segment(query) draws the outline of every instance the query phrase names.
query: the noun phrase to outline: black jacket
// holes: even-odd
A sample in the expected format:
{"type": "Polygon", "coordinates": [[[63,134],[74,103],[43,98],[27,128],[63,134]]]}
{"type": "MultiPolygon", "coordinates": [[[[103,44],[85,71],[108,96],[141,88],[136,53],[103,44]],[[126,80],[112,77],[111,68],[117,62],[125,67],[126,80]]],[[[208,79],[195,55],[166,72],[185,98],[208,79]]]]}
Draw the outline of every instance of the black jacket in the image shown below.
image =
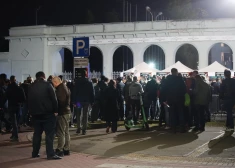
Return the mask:
{"type": "Polygon", "coordinates": [[[158,87],[159,87],[157,82],[155,82],[157,81],[153,79],[147,83],[145,90],[147,93],[149,100],[156,100],[157,96],[158,87]]]}
{"type": "Polygon", "coordinates": [[[182,77],[179,76],[169,75],[166,79],[162,89],[163,93],[167,97],[164,97],[168,103],[169,104],[177,104],[175,103],[183,104],[184,102],[186,91],[186,86],[182,78],[182,77]]]}
{"type": "Polygon", "coordinates": [[[93,103],[94,101],[95,94],[92,82],[91,82],[86,78],[80,78],[78,79],[77,79],[75,83],[74,92],[73,103],[80,103],[82,102],[93,103]]]}
{"type": "Polygon", "coordinates": [[[118,90],[120,95],[122,98],[123,100],[124,96],[124,92],[123,92],[125,84],[122,82],[118,83],[117,84],[117,90],[118,90]]]}
{"type": "Polygon", "coordinates": [[[116,88],[112,87],[108,87],[105,91],[105,98],[104,96],[105,104],[105,112],[104,117],[105,115],[105,121],[118,121],[119,119],[119,110],[118,103],[120,99],[120,95],[118,90],[116,88]]]}
{"type": "Polygon", "coordinates": [[[20,87],[15,83],[11,83],[10,85],[9,83],[6,93],[8,101],[8,107],[17,107],[26,100],[24,92],[22,88],[20,87]]]}
{"type": "Polygon", "coordinates": [[[26,98],[27,100],[28,98],[28,89],[30,85],[31,84],[26,83],[22,83],[24,84],[21,84],[21,87],[24,91],[26,98]]]}
{"type": "Polygon", "coordinates": [[[33,116],[41,115],[42,116],[48,116],[58,112],[58,105],[56,96],[55,91],[50,83],[42,79],[38,79],[29,87],[28,98],[28,105],[30,114],[33,116]]]}
{"type": "Polygon", "coordinates": [[[220,98],[226,100],[235,100],[235,79],[231,78],[227,78],[223,80],[221,85],[220,88],[220,98]]]}
{"type": "Polygon", "coordinates": [[[71,94],[69,89],[68,88],[65,84],[61,83],[56,89],[56,94],[58,102],[58,115],[62,115],[69,114],[71,113],[70,106],[70,94],[71,94]]]}

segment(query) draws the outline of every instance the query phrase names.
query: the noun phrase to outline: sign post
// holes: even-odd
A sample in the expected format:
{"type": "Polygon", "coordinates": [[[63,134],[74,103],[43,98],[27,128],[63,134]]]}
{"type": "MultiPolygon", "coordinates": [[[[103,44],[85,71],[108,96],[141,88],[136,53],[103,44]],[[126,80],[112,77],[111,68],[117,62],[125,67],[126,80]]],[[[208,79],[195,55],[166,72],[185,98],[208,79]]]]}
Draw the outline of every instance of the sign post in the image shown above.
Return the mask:
{"type": "Polygon", "coordinates": [[[89,57],[90,56],[90,52],[89,39],[88,37],[84,37],[82,38],[74,38],[73,41],[73,48],[74,66],[74,78],[76,79],[80,77],[82,71],[86,70],[87,74],[86,75],[86,77],[90,76],[88,75],[89,69],[89,59],[85,57],[89,57]]]}

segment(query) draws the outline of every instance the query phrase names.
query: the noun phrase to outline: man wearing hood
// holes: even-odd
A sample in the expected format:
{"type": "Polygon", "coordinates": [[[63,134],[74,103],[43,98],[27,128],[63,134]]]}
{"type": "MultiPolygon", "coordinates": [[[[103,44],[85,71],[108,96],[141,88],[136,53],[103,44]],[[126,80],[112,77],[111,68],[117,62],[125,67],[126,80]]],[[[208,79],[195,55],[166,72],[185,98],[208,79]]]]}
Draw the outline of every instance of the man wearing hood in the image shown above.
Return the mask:
{"type": "Polygon", "coordinates": [[[77,122],[77,133],[79,134],[81,131],[82,129],[82,134],[85,135],[86,133],[88,118],[88,109],[90,104],[91,106],[94,102],[94,98],[95,96],[93,84],[86,78],[86,71],[82,71],[81,73],[81,77],[76,80],[74,89],[73,104],[74,102],[76,116],[77,122]],[[83,111],[82,120],[82,124],[81,121],[81,112],[83,111]]]}
{"type": "Polygon", "coordinates": [[[201,131],[205,131],[205,113],[206,107],[209,103],[211,99],[211,91],[209,85],[205,82],[203,80],[199,75],[195,75],[196,83],[194,91],[194,103],[196,108],[195,123],[195,128],[192,130],[196,131],[200,130],[201,131]]]}
{"type": "Polygon", "coordinates": [[[167,76],[165,83],[162,87],[162,91],[165,95],[164,99],[166,100],[164,102],[168,104],[169,105],[170,117],[170,126],[171,126],[174,133],[176,132],[177,123],[179,123],[179,124],[181,128],[180,132],[185,132],[184,127],[184,117],[183,110],[184,102],[184,98],[186,91],[186,86],[182,78],[183,77],[178,76],[178,71],[176,68],[172,68],[171,71],[171,75],[167,76]],[[177,119],[179,119],[179,122],[177,122],[177,119]]]}

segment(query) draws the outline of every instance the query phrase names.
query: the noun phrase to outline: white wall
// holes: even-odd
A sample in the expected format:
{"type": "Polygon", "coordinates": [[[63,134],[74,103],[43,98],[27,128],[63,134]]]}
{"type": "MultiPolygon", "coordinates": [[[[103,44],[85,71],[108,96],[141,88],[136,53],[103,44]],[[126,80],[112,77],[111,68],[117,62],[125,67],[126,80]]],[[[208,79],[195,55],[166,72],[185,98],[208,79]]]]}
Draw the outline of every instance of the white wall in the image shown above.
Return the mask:
{"type": "Polygon", "coordinates": [[[16,76],[16,79],[21,82],[29,75],[35,78],[35,76],[36,72],[44,70],[43,69],[44,49],[44,42],[43,38],[33,38],[31,39],[11,40],[10,43],[9,50],[10,50],[9,54],[8,59],[11,60],[11,74],[16,76]]]}

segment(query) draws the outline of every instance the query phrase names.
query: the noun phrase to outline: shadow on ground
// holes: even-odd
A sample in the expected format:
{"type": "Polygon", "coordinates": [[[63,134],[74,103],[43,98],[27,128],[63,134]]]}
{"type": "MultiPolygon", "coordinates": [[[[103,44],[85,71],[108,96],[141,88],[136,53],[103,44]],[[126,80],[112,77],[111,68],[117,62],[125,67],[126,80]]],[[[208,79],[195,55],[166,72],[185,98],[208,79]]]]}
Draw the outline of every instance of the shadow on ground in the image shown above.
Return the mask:
{"type": "Polygon", "coordinates": [[[223,139],[220,141],[215,145],[214,145],[208,153],[208,155],[217,155],[223,153],[224,150],[235,147],[235,138],[232,136],[228,136],[230,137],[225,137],[227,138],[223,139]]]}
{"type": "Polygon", "coordinates": [[[39,162],[45,162],[45,160],[43,159],[35,159],[29,158],[26,158],[22,159],[11,161],[6,162],[2,163],[0,163],[0,167],[3,168],[11,168],[15,167],[24,166],[34,163],[39,162]]]}
{"type": "Polygon", "coordinates": [[[198,139],[198,135],[193,133],[189,133],[179,134],[181,133],[174,134],[167,132],[158,132],[154,130],[148,132],[136,130],[137,131],[132,131],[119,134],[115,137],[114,138],[114,142],[112,143],[124,142],[128,142],[110,149],[105,152],[104,155],[106,157],[110,157],[119,156],[140,151],[146,150],[153,147],[157,147],[159,149],[164,149],[176,146],[178,146],[186,144],[198,139]]]}

